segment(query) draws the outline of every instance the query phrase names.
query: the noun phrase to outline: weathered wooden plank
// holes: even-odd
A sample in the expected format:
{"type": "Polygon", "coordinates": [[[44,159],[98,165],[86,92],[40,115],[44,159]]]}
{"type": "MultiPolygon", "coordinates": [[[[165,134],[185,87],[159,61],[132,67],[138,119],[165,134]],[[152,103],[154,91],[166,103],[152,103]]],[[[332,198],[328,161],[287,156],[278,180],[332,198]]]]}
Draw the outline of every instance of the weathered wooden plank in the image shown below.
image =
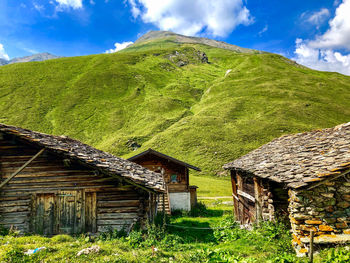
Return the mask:
{"type": "Polygon", "coordinates": [[[25,189],[19,189],[13,188],[9,189],[5,188],[1,191],[6,194],[10,193],[11,194],[19,193],[23,194],[34,193],[41,193],[56,192],[60,190],[80,190],[84,189],[86,192],[107,191],[118,191],[121,189],[118,187],[114,187],[116,186],[112,184],[110,185],[100,185],[85,187],[85,186],[65,187],[41,187],[39,188],[33,187],[25,189]]]}
{"type": "MultiPolygon", "coordinates": [[[[65,182],[70,183],[75,182],[79,183],[80,182],[97,182],[95,183],[101,182],[101,178],[99,178],[93,175],[77,175],[65,176],[45,177],[37,177],[34,173],[32,178],[14,178],[11,182],[12,185],[19,184],[36,184],[41,183],[39,184],[47,183],[49,179],[50,181],[54,180],[56,182],[65,182]]],[[[103,181],[110,181],[114,179],[112,178],[106,178],[108,179],[103,181]]]]}
{"type": "Polygon", "coordinates": [[[120,213],[133,212],[137,212],[139,211],[139,207],[135,206],[133,207],[122,207],[106,208],[98,208],[97,210],[97,214],[106,213],[120,213]]]}
{"type": "Polygon", "coordinates": [[[138,217],[138,213],[136,212],[132,213],[101,213],[97,215],[97,219],[101,220],[108,219],[114,219],[112,220],[119,219],[131,219],[136,218],[138,217]]]}
{"type": "Polygon", "coordinates": [[[105,184],[103,185],[96,185],[96,183],[92,181],[88,181],[70,182],[60,182],[58,185],[57,182],[52,181],[48,182],[38,183],[28,184],[30,183],[24,184],[20,183],[16,184],[10,184],[5,188],[8,189],[27,190],[31,191],[31,189],[37,190],[41,190],[35,187],[40,187],[40,186],[47,189],[61,189],[65,187],[75,187],[73,188],[80,187],[82,190],[83,188],[100,187],[98,188],[104,187],[108,187],[112,185],[105,184]]]}
{"type": "Polygon", "coordinates": [[[139,204],[139,200],[121,200],[119,201],[105,201],[101,202],[99,201],[97,202],[97,206],[98,208],[107,207],[121,207],[134,206],[138,206],[139,204]]]}
{"type": "Polygon", "coordinates": [[[1,207],[5,207],[22,206],[29,205],[31,200],[30,199],[27,199],[23,200],[19,200],[11,201],[7,201],[1,202],[1,199],[0,202],[0,209],[1,207]]]}
{"type": "Polygon", "coordinates": [[[44,152],[45,148],[42,149],[29,160],[13,173],[13,174],[0,184],[0,189],[4,186],[14,177],[24,169],[34,160],[44,152]]]}
{"type": "Polygon", "coordinates": [[[107,225],[129,225],[135,221],[134,219],[118,219],[114,220],[97,220],[97,224],[98,226],[107,225]]]}
{"type": "Polygon", "coordinates": [[[29,207],[27,206],[16,206],[14,207],[2,207],[0,210],[0,214],[5,213],[20,212],[29,211],[29,207]]]}
{"type": "Polygon", "coordinates": [[[0,220],[0,225],[4,225],[19,224],[25,224],[28,220],[28,218],[24,217],[15,217],[7,218],[5,217],[0,220]]]}
{"type": "Polygon", "coordinates": [[[253,202],[255,202],[255,198],[249,194],[244,192],[240,190],[237,190],[237,194],[242,196],[252,201],[253,202]]]}

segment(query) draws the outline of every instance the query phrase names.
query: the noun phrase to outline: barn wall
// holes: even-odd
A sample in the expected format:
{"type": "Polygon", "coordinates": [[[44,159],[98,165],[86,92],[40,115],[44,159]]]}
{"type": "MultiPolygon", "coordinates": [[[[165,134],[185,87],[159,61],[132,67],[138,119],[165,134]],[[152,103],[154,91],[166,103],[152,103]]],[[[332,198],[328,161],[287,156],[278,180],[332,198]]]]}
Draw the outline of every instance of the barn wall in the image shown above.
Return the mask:
{"type": "Polygon", "coordinates": [[[246,174],[242,172],[235,171],[231,171],[231,180],[233,192],[234,196],[233,196],[235,216],[237,220],[244,224],[256,222],[260,220],[275,220],[275,208],[274,203],[276,200],[273,195],[270,184],[268,181],[255,177],[246,174]],[[242,192],[248,194],[255,199],[254,203],[251,199],[246,198],[242,192]]]}
{"type": "Polygon", "coordinates": [[[326,243],[349,242],[350,238],[350,176],[348,173],[346,181],[343,176],[335,181],[329,182],[310,190],[303,190],[299,191],[293,190],[289,190],[290,202],[289,208],[290,214],[290,218],[293,235],[293,244],[296,250],[300,254],[304,254],[308,252],[310,231],[314,231],[315,235],[315,243],[326,243]]]}
{"type": "Polygon", "coordinates": [[[170,162],[167,160],[151,154],[147,154],[147,155],[139,157],[139,158],[132,161],[135,162],[152,171],[159,172],[164,168],[164,179],[170,193],[173,192],[184,192],[188,191],[188,168],[184,166],[179,165],[175,163],[170,162]],[[173,174],[177,175],[178,181],[177,183],[171,183],[171,175],[175,175],[173,174]]]}
{"type": "MultiPolygon", "coordinates": [[[[92,232],[104,230],[109,227],[116,228],[128,227],[133,222],[145,223],[149,216],[148,193],[134,186],[121,182],[116,179],[103,175],[92,169],[84,167],[78,163],[68,161],[46,150],[43,154],[34,161],[0,190],[0,226],[7,227],[13,226],[24,232],[42,230],[43,234],[54,234],[58,232],[92,232]],[[75,225],[74,229],[59,228],[59,225],[75,225]],[[63,209],[67,212],[59,211],[63,209]],[[45,219],[41,221],[41,217],[45,219]]],[[[23,142],[19,142],[13,136],[3,135],[0,139],[0,181],[3,181],[34,155],[40,150],[23,142]]]]}

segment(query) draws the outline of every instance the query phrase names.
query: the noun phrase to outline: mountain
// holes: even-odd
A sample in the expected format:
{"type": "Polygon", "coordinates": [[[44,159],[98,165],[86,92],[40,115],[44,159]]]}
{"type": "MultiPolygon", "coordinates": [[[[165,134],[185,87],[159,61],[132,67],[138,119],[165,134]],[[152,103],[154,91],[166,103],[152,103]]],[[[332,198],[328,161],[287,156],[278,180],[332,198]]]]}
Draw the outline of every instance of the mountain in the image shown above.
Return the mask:
{"type": "Polygon", "coordinates": [[[46,60],[59,58],[59,56],[56,56],[46,52],[47,53],[40,53],[29,56],[14,58],[8,61],[3,59],[0,59],[0,66],[3,65],[11,64],[16,63],[30,62],[39,61],[44,61],[46,60]]]}
{"type": "MultiPolygon", "coordinates": [[[[154,149],[202,168],[204,174],[216,174],[221,172],[222,165],[284,134],[306,131],[333,126],[350,121],[350,77],[338,73],[322,72],[309,69],[279,55],[239,49],[232,50],[209,45],[201,39],[189,38],[192,42],[180,42],[173,34],[164,38],[169,33],[159,32],[159,37],[143,37],[135,44],[117,53],[61,58],[35,63],[19,63],[0,67],[0,122],[52,134],[70,136],[101,149],[123,157],[129,157],[149,148],[154,149]]],[[[189,37],[179,36],[183,40],[189,37]]]]}
{"type": "Polygon", "coordinates": [[[137,40],[134,45],[144,44],[150,41],[157,40],[157,41],[162,40],[166,40],[181,44],[189,43],[196,44],[202,44],[207,45],[213,47],[225,49],[242,53],[263,53],[263,52],[251,49],[245,48],[230,44],[220,41],[210,39],[201,37],[194,37],[186,36],[178,34],[168,31],[150,31],[144,35],[137,40]]]}
{"type": "Polygon", "coordinates": [[[8,61],[4,59],[1,59],[0,57],[0,66],[8,64],[8,61]]]}

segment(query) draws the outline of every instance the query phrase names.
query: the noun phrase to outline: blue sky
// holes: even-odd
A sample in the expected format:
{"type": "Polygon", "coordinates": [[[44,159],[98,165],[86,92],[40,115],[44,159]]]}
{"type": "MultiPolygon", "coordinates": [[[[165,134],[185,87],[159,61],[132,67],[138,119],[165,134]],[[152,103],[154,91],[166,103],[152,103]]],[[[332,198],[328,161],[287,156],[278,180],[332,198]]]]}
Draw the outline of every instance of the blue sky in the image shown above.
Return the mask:
{"type": "Polygon", "coordinates": [[[0,58],[6,59],[41,52],[49,52],[56,55],[73,56],[113,52],[125,46],[124,42],[133,42],[141,35],[150,30],[170,30],[182,34],[208,37],[244,47],[257,49],[281,54],[311,68],[330,71],[337,71],[350,76],[350,0],[317,0],[295,1],[259,0],[0,0],[0,58]]]}

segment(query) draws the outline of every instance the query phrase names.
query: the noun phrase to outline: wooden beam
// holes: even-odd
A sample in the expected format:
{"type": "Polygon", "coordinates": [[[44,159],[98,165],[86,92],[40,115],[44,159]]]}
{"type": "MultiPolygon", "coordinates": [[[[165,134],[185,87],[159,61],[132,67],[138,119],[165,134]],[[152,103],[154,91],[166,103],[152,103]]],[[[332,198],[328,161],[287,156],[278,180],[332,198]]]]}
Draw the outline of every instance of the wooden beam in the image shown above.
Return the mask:
{"type": "Polygon", "coordinates": [[[308,188],[306,189],[308,190],[312,189],[327,182],[334,180],[342,176],[348,174],[346,173],[350,173],[350,169],[346,170],[343,172],[333,177],[330,177],[316,184],[311,186],[308,188]]]}
{"type": "Polygon", "coordinates": [[[257,201],[255,199],[255,197],[251,196],[251,195],[240,190],[237,190],[237,194],[246,198],[252,201],[253,202],[257,201]]]}
{"type": "Polygon", "coordinates": [[[232,170],[230,171],[231,177],[232,192],[232,196],[234,197],[233,201],[234,205],[234,215],[237,220],[239,216],[238,213],[239,213],[238,210],[238,206],[239,198],[237,196],[237,189],[236,180],[232,170]]]}
{"type": "Polygon", "coordinates": [[[261,185],[261,180],[255,177],[253,178],[254,182],[254,189],[256,204],[255,202],[256,214],[256,221],[258,222],[262,220],[262,213],[261,196],[262,196],[261,192],[261,188],[260,183],[261,185]]]}
{"type": "Polygon", "coordinates": [[[18,174],[25,168],[34,160],[38,157],[44,152],[45,148],[42,148],[40,151],[24,164],[16,171],[13,174],[0,184],[0,190],[3,187],[18,174]]]}

